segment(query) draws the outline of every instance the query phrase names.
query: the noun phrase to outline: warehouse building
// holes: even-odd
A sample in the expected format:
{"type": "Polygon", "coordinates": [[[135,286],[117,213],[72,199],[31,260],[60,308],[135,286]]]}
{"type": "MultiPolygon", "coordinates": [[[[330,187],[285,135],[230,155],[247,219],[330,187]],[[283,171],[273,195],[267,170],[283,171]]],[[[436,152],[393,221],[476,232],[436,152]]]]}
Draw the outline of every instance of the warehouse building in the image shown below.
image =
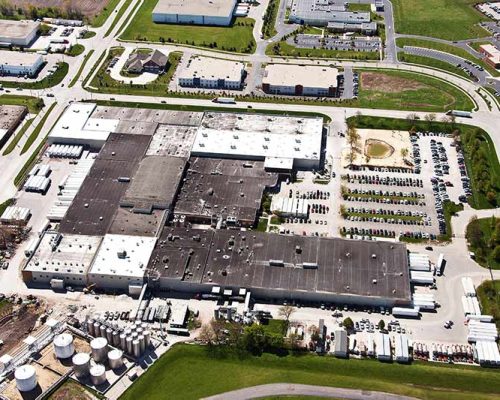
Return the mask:
{"type": "Polygon", "coordinates": [[[264,76],[262,83],[262,88],[264,92],[274,94],[308,96],[323,96],[334,97],[338,95],[338,79],[339,75],[337,69],[329,67],[306,66],[278,64],[270,64],[265,67],[264,76]]]}
{"type": "Polygon", "coordinates": [[[187,292],[211,293],[214,286],[228,293],[238,293],[242,287],[252,292],[252,297],[269,300],[288,301],[327,302],[389,306],[410,304],[411,296],[407,262],[406,246],[401,243],[362,241],[313,237],[281,235],[267,233],[224,230],[207,230],[166,227],[153,251],[147,273],[147,281],[154,289],[187,292]]]}
{"type": "Polygon", "coordinates": [[[159,23],[182,24],[207,25],[230,26],[237,0],[201,0],[194,2],[187,0],[159,0],[152,12],[152,18],[154,22],[159,23]]]}
{"type": "Polygon", "coordinates": [[[291,10],[289,17],[290,22],[304,25],[319,26],[327,26],[329,22],[352,24],[366,23],[370,22],[370,12],[352,12],[346,11],[345,5],[339,5],[332,0],[293,0],[291,10]]]}
{"type": "Polygon", "coordinates": [[[333,32],[342,32],[340,33],[349,32],[359,32],[365,35],[371,36],[376,35],[377,31],[377,23],[375,22],[351,23],[339,22],[328,22],[327,29],[333,32]]]}
{"type": "Polygon", "coordinates": [[[44,63],[43,59],[39,54],[26,52],[8,51],[0,51],[0,76],[22,76],[35,77],[42,68],[44,63]]]}
{"type": "Polygon", "coordinates": [[[240,90],[242,88],[242,84],[245,72],[245,67],[244,63],[240,62],[197,56],[193,56],[188,60],[187,64],[178,75],[178,82],[180,86],[193,87],[197,87],[213,89],[240,90]]]}
{"type": "Polygon", "coordinates": [[[6,143],[21,123],[27,114],[28,110],[26,106],[8,105],[0,105],[0,148],[2,148],[6,143]]]}
{"type": "Polygon", "coordinates": [[[46,232],[41,239],[39,245],[22,272],[23,280],[28,283],[36,285],[43,284],[45,285],[58,283],[61,288],[66,285],[85,286],[87,283],[87,273],[102,240],[101,236],[88,236],[68,234],[62,234],[55,232],[46,232]]]}
{"type": "Polygon", "coordinates": [[[33,42],[36,39],[40,25],[40,22],[28,20],[19,21],[0,19],[0,46],[27,46],[33,42]]]}
{"type": "Polygon", "coordinates": [[[488,44],[483,44],[485,45],[480,45],[480,52],[484,57],[485,62],[489,64],[491,66],[496,69],[500,68],[500,50],[496,47],[494,45],[488,44]]]}

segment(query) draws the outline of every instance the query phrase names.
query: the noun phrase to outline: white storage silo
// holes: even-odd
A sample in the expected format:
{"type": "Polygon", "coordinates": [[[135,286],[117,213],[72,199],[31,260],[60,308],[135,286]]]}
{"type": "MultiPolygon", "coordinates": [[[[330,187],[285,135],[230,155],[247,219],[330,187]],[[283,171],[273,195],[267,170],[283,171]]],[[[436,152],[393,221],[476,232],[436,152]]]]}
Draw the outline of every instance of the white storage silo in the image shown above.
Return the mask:
{"type": "Polygon", "coordinates": [[[94,336],[94,325],[95,321],[92,319],[88,319],[86,323],[87,331],[88,334],[92,336],[94,336]]]}
{"type": "Polygon", "coordinates": [[[115,349],[108,353],[109,366],[113,369],[118,369],[122,367],[123,365],[123,353],[121,350],[115,349]]]}
{"type": "Polygon", "coordinates": [[[131,337],[127,337],[126,340],[126,350],[128,354],[132,354],[133,348],[132,344],[133,340],[131,337]]]}
{"type": "Polygon", "coordinates": [[[106,337],[108,341],[108,343],[112,344],[113,336],[112,337],[113,330],[111,328],[107,328],[106,331],[106,337]]]}
{"type": "Polygon", "coordinates": [[[75,350],[73,342],[73,336],[68,333],[63,333],[54,337],[53,344],[55,354],[58,359],[65,359],[69,358],[73,356],[75,350]]]}
{"type": "Polygon", "coordinates": [[[101,325],[100,328],[100,332],[99,336],[105,338],[106,338],[106,333],[107,327],[105,325],[101,325]]]}
{"type": "Polygon", "coordinates": [[[94,339],[90,342],[92,357],[96,363],[105,361],[107,357],[108,347],[108,343],[107,339],[103,337],[99,337],[94,339]]]}
{"type": "Polygon", "coordinates": [[[141,354],[140,349],[140,343],[138,339],[132,341],[133,353],[134,357],[138,358],[140,355],[141,354]]]}
{"type": "Polygon", "coordinates": [[[125,351],[126,349],[126,335],[123,333],[119,335],[120,347],[121,349],[125,351]]]}
{"type": "Polygon", "coordinates": [[[145,330],[143,333],[144,338],[145,342],[145,346],[147,349],[150,345],[151,339],[151,335],[149,330],[145,330]]]}
{"type": "Polygon", "coordinates": [[[143,335],[140,335],[138,338],[140,345],[140,353],[143,354],[145,350],[145,339],[143,335]]]}
{"type": "Polygon", "coordinates": [[[15,373],[16,385],[19,391],[24,392],[28,392],[36,388],[37,384],[38,384],[37,380],[36,371],[32,365],[26,364],[16,368],[15,373]]]}
{"type": "Polygon", "coordinates": [[[104,366],[100,364],[96,364],[90,368],[90,378],[93,384],[93,385],[97,386],[102,384],[106,382],[106,371],[104,366]]]}
{"type": "Polygon", "coordinates": [[[116,347],[120,345],[120,335],[118,331],[113,331],[112,334],[112,345],[116,347]]]}
{"type": "Polygon", "coordinates": [[[132,329],[128,328],[124,330],[124,332],[126,336],[130,336],[132,333],[132,329]]]}
{"type": "Polygon", "coordinates": [[[73,369],[75,374],[77,378],[81,378],[85,377],[89,375],[90,367],[90,356],[86,353],[78,353],[73,356],[72,360],[73,364],[73,369]]]}
{"type": "Polygon", "coordinates": [[[93,334],[94,332],[93,336],[95,337],[99,337],[100,335],[100,326],[101,326],[99,322],[95,322],[94,325],[93,334]]]}

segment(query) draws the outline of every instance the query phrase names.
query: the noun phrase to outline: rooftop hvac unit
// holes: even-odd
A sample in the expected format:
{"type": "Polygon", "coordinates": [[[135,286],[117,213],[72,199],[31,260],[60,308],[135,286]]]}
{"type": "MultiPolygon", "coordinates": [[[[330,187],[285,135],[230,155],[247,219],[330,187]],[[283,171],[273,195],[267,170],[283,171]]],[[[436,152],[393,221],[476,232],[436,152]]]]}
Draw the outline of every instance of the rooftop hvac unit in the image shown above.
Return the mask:
{"type": "Polygon", "coordinates": [[[231,149],[236,149],[236,145],[231,145],[231,147],[230,145],[231,149]]]}
{"type": "Polygon", "coordinates": [[[282,260],[275,260],[271,259],[270,261],[269,259],[269,265],[272,266],[284,267],[284,261],[282,260]]]}
{"type": "Polygon", "coordinates": [[[118,258],[122,259],[126,258],[127,253],[126,250],[121,250],[117,252],[117,254],[118,258]]]}

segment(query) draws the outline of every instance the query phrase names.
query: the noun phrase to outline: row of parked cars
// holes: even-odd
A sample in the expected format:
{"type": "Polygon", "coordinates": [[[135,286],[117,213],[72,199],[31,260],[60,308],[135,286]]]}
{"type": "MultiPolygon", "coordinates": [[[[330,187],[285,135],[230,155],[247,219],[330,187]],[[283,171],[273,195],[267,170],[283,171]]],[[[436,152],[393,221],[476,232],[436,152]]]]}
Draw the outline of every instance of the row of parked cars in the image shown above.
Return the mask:
{"type": "Polygon", "coordinates": [[[410,187],[423,188],[423,180],[418,178],[388,177],[381,177],[377,175],[367,175],[363,174],[359,175],[355,174],[345,174],[343,177],[350,183],[381,185],[393,186],[410,187]]]}

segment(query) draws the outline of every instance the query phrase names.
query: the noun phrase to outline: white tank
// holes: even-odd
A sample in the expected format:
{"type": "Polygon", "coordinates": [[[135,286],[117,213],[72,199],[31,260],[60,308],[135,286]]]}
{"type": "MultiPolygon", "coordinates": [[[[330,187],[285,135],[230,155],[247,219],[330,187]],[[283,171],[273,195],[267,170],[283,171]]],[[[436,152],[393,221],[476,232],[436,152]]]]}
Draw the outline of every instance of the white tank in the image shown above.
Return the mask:
{"type": "Polygon", "coordinates": [[[138,337],[139,336],[137,332],[133,332],[131,336],[133,340],[136,340],[138,337]]]}
{"type": "Polygon", "coordinates": [[[95,321],[92,319],[88,319],[86,323],[87,331],[88,334],[92,336],[94,336],[94,325],[95,321]]]}
{"type": "Polygon", "coordinates": [[[145,350],[145,339],[143,335],[139,335],[138,339],[140,344],[140,353],[143,354],[145,350]]]}
{"type": "Polygon", "coordinates": [[[93,385],[97,386],[102,384],[106,382],[106,372],[105,367],[101,364],[96,364],[90,368],[90,378],[93,384],[93,385]]]}
{"type": "Polygon", "coordinates": [[[151,341],[151,335],[149,330],[145,330],[143,333],[144,338],[145,342],[145,346],[147,349],[150,345],[151,341]]]}
{"type": "Polygon", "coordinates": [[[72,359],[74,372],[77,378],[81,378],[85,377],[89,375],[90,365],[90,356],[86,353],[78,353],[74,355],[72,359]]]}
{"type": "Polygon", "coordinates": [[[118,331],[113,331],[112,334],[112,340],[113,346],[118,347],[120,344],[120,335],[118,331]]]}
{"type": "Polygon", "coordinates": [[[141,323],[141,328],[144,330],[148,329],[149,327],[147,323],[141,323]]]}
{"type": "Polygon", "coordinates": [[[140,343],[138,339],[132,341],[133,353],[134,357],[138,358],[141,354],[140,349],[140,343]]]}
{"type": "Polygon", "coordinates": [[[100,326],[101,326],[99,322],[95,322],[94,324],[93,335],[95,337],[99,337],[100,335],[100,326]]]}
{"type": "Polygon", "coordinates": [[[121,350],[115,349],[108,353],[109,366],[113,369],[118,369],[122,367],[123,365],[123,353],[121,350]]]}
{"type": "Polygon", "coordinates": [[[143,334],[144,329],[142,327],[138,327],[136,330],[136,331],[138,335],[139,336],[143,334]]]}
{"type": "Polygon", "coordinates": [[[124,330],[124,332],[126,336],[130,336],[132,333],[132,329],[128,328],[124,330]]]}
{"type": "Polygon", "coordinates": [[[53,341],[54,351],[57,358],[61,359],[65,359],[69,358],[73,356],[75,350],[73,342],[73,336],[68,333],[63,333],[54,337],[53,341]]]}
{"type": "Polygon", "coordinates": [[[108,347],[108,342],[106,338],[100,337],[92,340],[90,344],[91,347],[92,357],[96,363],[99,363],[105,361],[107,357],[108,347]]]}
{"type": "Polygon", "coordinates": [[[32,365],[26,364],[16,368],[15,373],[16,385],[19,391],[23,392],[27,392],[31,391],[36,388],[38,383],[37,381],[36,370],[32,365]]]}
{"type": "Polygon", "coordinates": [[[106,329],[107,329],[105,325],[101,325],[100,328],[100,332],[99,336],[105,338],[106,338],[106,329]]]}
{"type": "Polygon", "coordinates": [[[112,338],[113,330],[111,328],[107,328],[106,331],[106,337],[108,341],[108,343],[112,344],[113,336],[112,338]]]}
{"type": "Polygon", "coordinates": [[[132,344],[133,340],[131,337],[127,337],[126,340],[126,350],[128,354],[132,354],[133,348],[132,344]]]}
{"type": "Polygon", "coordinates": [[[125,351],[126,349],[126,335],[123,333],[119,335],[120,347],[121,349],[125,351]]]}

